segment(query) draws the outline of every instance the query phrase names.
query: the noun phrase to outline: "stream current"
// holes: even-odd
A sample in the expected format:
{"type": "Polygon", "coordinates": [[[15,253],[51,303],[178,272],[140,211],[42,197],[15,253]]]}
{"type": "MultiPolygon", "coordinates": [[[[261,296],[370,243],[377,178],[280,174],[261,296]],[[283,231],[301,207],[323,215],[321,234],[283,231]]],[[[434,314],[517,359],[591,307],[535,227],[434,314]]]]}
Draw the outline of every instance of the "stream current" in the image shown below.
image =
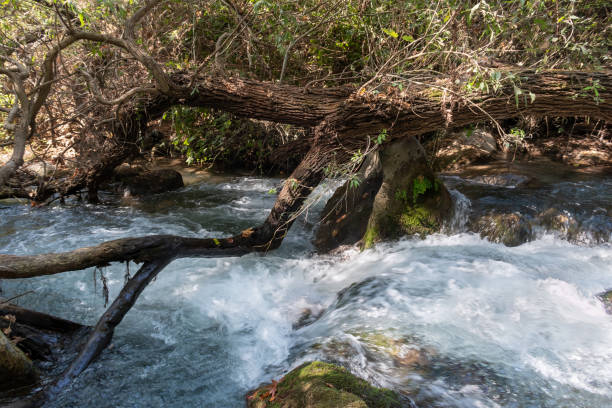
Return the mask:
{"type": "MultiPolygon", "coordinates": [[[[612,247],[609,242],[612,222],[612,176],[595,176],[545,180],[536,188],[495,187],[454,176],[444,178],[456,201],[456,215],[445,234],[389,243],[361,252],[352,249],[333,256],[315,254],[311,241],[321,209],[332,188],[318,190],[321,200],[296,222],[280,249],[265,256],[252,254],[238,258],[178,260],[169,265],[145,291],[117,329],[111,346],[52,407],[245,407],[245,393],[262,383],[278,378],[304,361],[319,359],[339,363],[376,385],[392,388],[409,396],[420,407],[612,407],[612,318],[595,295],[612,287],[612,247]],[[533,215],[552,207],[577,220],[582,229],[578,239],[568,240],[553,231],[538,230],[533,241],[512,248],[488,241],[465,229],[469,217],[495,207],[533,215]],[[306,319],[309,324],[295,325],[307,310],[319,319],[306,319]]],[[[175,192],[144,198],[134,205],[71,205],[34,209],[21,205],[0,204],[0,252],[26,254],[63,251],[123,237],[153,234],[172,234],[197,237],[229,235],[264,221],[276,197],[269,191],[280,184],[280,179],[229,177],[193,184],[175,192]]],[[[104,310],[101,283],[94,284],[93,269],[27,280],[2,282],[3,296],[8,298],[31,289],[36,293],[15,301],[22,306],[92,325],[104,310]]],[[[113,265],[104,269],[113,301],[124,281],[126,265],[113,265]]]]}

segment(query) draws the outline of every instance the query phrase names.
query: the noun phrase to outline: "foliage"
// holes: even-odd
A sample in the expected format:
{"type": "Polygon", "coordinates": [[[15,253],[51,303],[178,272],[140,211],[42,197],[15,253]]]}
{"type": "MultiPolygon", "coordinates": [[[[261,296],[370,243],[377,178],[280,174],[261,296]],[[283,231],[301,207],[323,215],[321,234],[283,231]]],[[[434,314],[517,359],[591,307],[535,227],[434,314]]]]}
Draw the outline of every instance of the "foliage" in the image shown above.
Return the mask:
{"type": "Polygon", "coordinates": [[[215,163],[232,168],[256,169],[262,172],[267,171],[272,165],[269,161],[269,154],[282,143],[275,132],[269,130],[261,123],[238,118],[226,113],[217,112],[202,108],[193,108],[178,106],[173,108],[164,115],[163,119],[171,122],[173,131],[171,143],[174,148],[185,157],[186,163],[190,165],[211,165],[215,163]]]}
{"type": "MultiPolygon", "coordinates": [[[[538,98],[514,71],[518,68],[599,70],[611,66],[610,54],[612,21],[608,2],[604,0],[488,0],[456,0],[395,2],[386,0],[362,0],[282,2],[259,0],[163,1],[137,28],[137,46],[168,71],[232,75],[311,86],[358,85],[364,92],[406,95],[417,84],[429,83],[431,96],[446,104],[449,94],[495,94],[509,86],[516,106],[527,107],[538,98]]],[[[65,49],[58,60],[53,90],[38,120],[36,138],[53,139],[61,135],[85,157],[108,143],[108,132],[99,126],[116,116],[116,108],[102,106],[87,94],[88,86],[81,73],[85,69],[96,79],[105,97],[112,99],[137,86],[154,85],[150,71],[120,47],[85,41],[65,49]],[[59,124],[58,118],[72,118],[59,124]]],[[[0,57],[18,60],[32,69],[28,92],[39,85],[40,63],[53,45],[66,36],[69,28],[120,37],[125,20],[145,2],[130,0],[54,0],[50,1],[0,0],[0,57]]],[[[251,167],[261,168],[273,146],[290,141],[292,136],[260,142],[261,133],[252,134],[251,125],[219,112],[177,108],[168,115],[175,125],[175,145],[189,163],[204,164],[219,161],[231,164],[252,162],[251,167]]],[[[13,92],[0,75],[0,120],[4,120],[13,92]]],[[[601,104],[601,83],[586,84],[576,97],[588,97],[601,104]]],[[[375,146],[384,144],[391,129],[384,129],[372,136],[375,146]]],[[[352,169],[356,167],[366,152],[355,152],[352,169]]],[[[0,129],[0,140],[11,136],[0,129]]]]}
{"type": "Polygon", "coordinates": [[[425,194],[430,188],[435,188],[435,191],[438,191],[439,186],[437,180],[433,183],[426,177],[421,175],[414,178],[413,185],[413,194],[412,196],[413,200],[413,204],[416,204],[419,196],[425,194]]]}

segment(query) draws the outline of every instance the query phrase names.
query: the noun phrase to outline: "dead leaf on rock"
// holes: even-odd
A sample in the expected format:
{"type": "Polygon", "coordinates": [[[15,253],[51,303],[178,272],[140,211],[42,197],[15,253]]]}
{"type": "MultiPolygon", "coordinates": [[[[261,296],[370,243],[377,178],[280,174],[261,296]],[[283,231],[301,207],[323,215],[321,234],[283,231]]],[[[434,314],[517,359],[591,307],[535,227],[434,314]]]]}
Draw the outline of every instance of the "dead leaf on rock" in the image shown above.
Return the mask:
{"type": "Polygon", "coordinates": [[[254,229],[252,228],[248,228],[250,229],[243,230],[241,234],[242,237],[244,238],[248,238],[254,233],[254,229]]]}

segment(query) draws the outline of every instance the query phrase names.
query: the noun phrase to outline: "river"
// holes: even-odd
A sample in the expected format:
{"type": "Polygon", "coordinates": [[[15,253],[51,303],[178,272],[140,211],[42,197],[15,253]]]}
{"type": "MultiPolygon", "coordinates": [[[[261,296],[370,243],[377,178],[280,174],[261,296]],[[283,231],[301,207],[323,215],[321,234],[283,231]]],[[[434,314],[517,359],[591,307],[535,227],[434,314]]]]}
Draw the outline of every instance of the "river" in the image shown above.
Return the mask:
{"type": "MultiPolygon", "coordinates": [[[[340,363],[371,382],[408,394],[419,407],[612,407],[612,319],[595,295],[612,287],[612,176],[559,174],[553,171],[535,187],[500,187],[480,183],[463,174],[444,177],[456,200],[457,213],[444,234],[383,244],[362,252],[352,249],[333,256],[315,254],[311,241],[321,208],[336,182],[316,190],[318,199],[296,223],[280,249],[265,256],[252,254],[238,258],[178,260],[169,265],[146,290],[116,330],[112,345],[51,407],[244,407],[244,394],[264,382],[276,379],[302,362],[317,359],[340,363]],[[535,226],[533,240],[513,248],[491,242],[466,229],[468,217],[494,209],[513,211],[529,216],[553,207],[578,222],[580,229],[571,237],[535,226]],[[304,326],[295,325],[306,309],[319,318],[304,326]]],[[[116,203],[96,206],[77,204],[41,208],[0,203],[0,252],[15,254],[30,254],[66,250],[123,237],[151,234],[174,234],[194,237],[227,235],[262,222],[273,203],[280,179],[228,176],[193,184],[175,192],[145,198],[129,206],[117,205],[114,195],[104,197],[116,203]]],[[[35,291],[16,302],[22,306],[92,325],[104,310],[101,282],[94,283],[92,269],[27,280],[1,282],[5,298],[31,290],[35,291]]],[[[126,264],[104,268],[112,300],[124,283],[126,264]]]]}

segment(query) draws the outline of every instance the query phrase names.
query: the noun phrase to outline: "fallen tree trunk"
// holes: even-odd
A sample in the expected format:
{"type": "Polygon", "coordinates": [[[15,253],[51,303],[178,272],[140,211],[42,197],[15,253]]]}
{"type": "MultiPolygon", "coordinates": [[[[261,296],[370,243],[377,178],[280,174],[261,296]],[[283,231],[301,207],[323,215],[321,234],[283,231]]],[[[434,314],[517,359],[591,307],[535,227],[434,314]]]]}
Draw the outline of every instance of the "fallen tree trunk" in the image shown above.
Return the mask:
{"type": "MultiPolygon", "coordinates": [[[[304,155],[315,145],[322,151],[334,151],[338,162],[347,161],[355,151],[362,149],[385,128],[389,131],[388,142],[395,138],[419,135],[449,127],[465,126],[480,121],[496,121],[527,114],[533,116],[588,116],[606,121],[612,121],[612,79],[607,72],[589,72],[555,71],[538,73],[533,71],[509,71],[505,74],[508,78],[496,92],[467,94],[455,85],[444,82],[427,84],[405,81],[404,88],[409,91],[399,92],[397,88],[389,86],[382,92],[357,91],[349,87],[310,89],[237,78],[201,77],[193,88],[186,86],[192,81],[185,73],[170,75],[176,86],[166,93],[151,98],[131,111],[124,112],[111,128],[117,148],[108,149],[94,166],[82,170],[65,185],[48,186],[48,190],[36,197],[36,201],[44,201],[54,193],[69,195],[86,188],[93,189],[111,176],[112,169],[134,154],[138,138],[146,128],[147,123],[160,118],[170,107],[177,105],[214,108],[232,113],[238,116],[306,127],[325,129],[323,138],[307,137],[292,143],[286,148],[298,156],[304,155]],[[598,94],[592,91],[593,84],[597,84],[598,94]]],[[[277,158],[287,151],[282,148],[276,154],[277,158]]]]}

